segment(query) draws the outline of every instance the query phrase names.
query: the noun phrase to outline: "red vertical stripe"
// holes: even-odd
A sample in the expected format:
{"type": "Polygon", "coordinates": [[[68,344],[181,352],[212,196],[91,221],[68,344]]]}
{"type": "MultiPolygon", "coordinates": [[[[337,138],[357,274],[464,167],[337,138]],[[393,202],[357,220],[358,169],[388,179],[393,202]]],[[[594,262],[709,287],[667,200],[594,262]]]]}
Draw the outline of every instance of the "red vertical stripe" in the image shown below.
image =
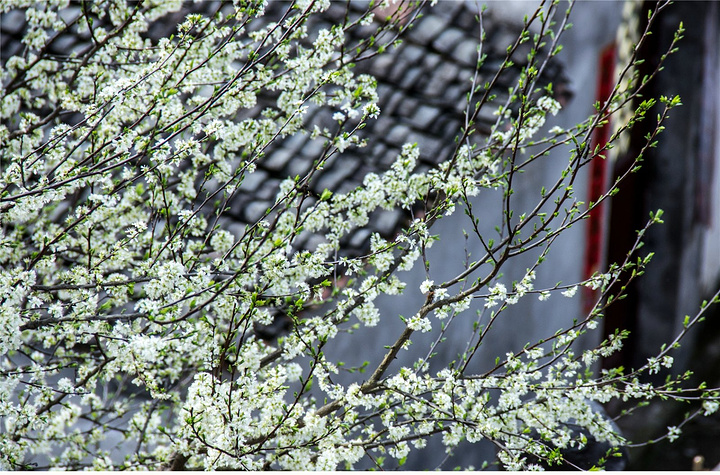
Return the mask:
{"type": "MultiPolygon", "coordinates": [[[[589,215],[586,231],[586,245],[583,274],[586,279],[603,266],[603,245],[605,233],[605,204],[603,203],[593,209],[589,215]]],[[[599,146],[600,153],[593,157],[590,166],[589,191],[588,202],[597,202],[606,190],[607,184],[607,161],[604,155],[604,149],[610,137],[611,127],[609,122],[594,129],[591,144],[593,151],[599,146]]],[[[603,105],[610,96],[614,86],[615,54],[615,45],[611,44],[602,50],[599,63],[597,94],[596,99],[603,105]]],[[[591,311],[598,292],[584,287],[583,296],[585,313],[591,311]]]]}

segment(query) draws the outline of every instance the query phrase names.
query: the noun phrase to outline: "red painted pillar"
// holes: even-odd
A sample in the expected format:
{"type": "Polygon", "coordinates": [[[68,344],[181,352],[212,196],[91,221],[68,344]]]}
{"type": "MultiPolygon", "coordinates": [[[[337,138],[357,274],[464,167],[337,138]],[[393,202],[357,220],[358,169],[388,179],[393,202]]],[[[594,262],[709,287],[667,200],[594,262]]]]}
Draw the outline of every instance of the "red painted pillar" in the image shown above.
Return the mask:
{"type": "MultiPolygon", "coordinates": [[[[604,246],[606,231],[605,203],[601,203],[590,211],[586,231],[586,247],[583,272],[583,278],[589,278],[595,272],[601,270],[604,264],[604,246]]],[[[611,133],[611,126],[609,122],[596,128],[593,132],[591,144],[591,150],[599,149],[598,155],[593,156],[590,165],[590,177],[588,202],[596,203],[605,192],[608,186],[607,175],[608,162],[604,153],[611,133]]],[[[615,45],[611,44],[602,51],[599,62],[597,94],[596,100],[602,104],[609,98],[613,90],[615,79],[615,45]]],[[[598,291],[583,287],[583,308],[586,314],[591,310],[598,295],[598,291]]]]}

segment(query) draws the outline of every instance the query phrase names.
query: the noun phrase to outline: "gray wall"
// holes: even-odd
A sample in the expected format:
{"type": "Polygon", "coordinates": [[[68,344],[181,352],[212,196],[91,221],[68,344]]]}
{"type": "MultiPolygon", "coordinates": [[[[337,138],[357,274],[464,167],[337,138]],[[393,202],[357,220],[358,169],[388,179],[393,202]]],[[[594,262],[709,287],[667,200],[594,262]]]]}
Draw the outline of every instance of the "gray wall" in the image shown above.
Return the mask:
{"type": "MultiPolygon", "coordinates": [[[[566,66],[575,96],[549,125],[571,126],[587,118],[593,111],[592,105],[596,96],[597,69],[600,51],[614,40],[621,16],[622,2],[578,2],[571,17],[574,27],[565,33],[560,57],[566,66]]],[[[581,316],[581,300],[579,291],[573,300],[556,295],[541,303],[535,296],[527,296],[501,316],[474,358],[471,371],[485,371],[500,356],[551,335],[560,328],[568,328],[574,319],[581,316]]],[[[425,300],[418,288],[427,277],[419,263],[413,271],[400,273],[399,277],[408,284],[403,296],[379,297],[378,304],[383,318],[378,327],[358,329],[354,338],[336,339],[326,350],[326,354],[353,365],[368,360],[372,369],[378,364],[385,351],[383,346],[392,344],[405,328],[398,315],[412,316],[425,300]]],[[[467,247],[472,256],[482,256],[481,244],[473,240],[469,220],[458,206],[454,215],[440,220],[431,231],[442,238],[429,250],[430,278],[438,284],[462,271],[465,257],[465,243],[461,230],[466,229],[470,235],[467,247]]],[[[538,270],[535,288],[552,286],[559,281],[570,283],[581,279],[585,237],[584,223],[580,223],[561,236],[555,243],[546,261],[538,270]]],[[[532,165],[526,173],[518,177],[516,192],[513,199],[516,214],[531,210],[540,196],[540,187],[554,183],[570,155],[559,151],[532,165]]],[[[478,310],[482,310],[485,299],[476,299],[472,306],[449,323],[445,336],[445,342],[438,347],[431,370],[438,369],[455,359],[464,349],[478,310]]],[[[496,237],[494,226],[501,223],[500,194],[483,190],[474,202],[484,237],[496,237]]],[[[473,464],[478,468],[484,459],[493,459],[494,449],[485,443],[460,449],[442,468],[451,469],[455,466],[473,464]]],[[[411,348],[399,354],[394,367],[409,366],[420,356],[425,356],[430,344],[438,338],[438,330],[427,334],[414,334],[411,348]]],[[[438,440],[430,443],[421,457],[410,457],[406,469],[434,469],[445,458],[444,449],[438,440]]],[[[537,2],[499,2],[490,2],[490,8],[509,19],[522,19],[523,14],[536,6],[537,2]]],[[[538,254],[532,253],[508,263],[503,272],[506,285],[522,277],[538,254]]],[[[587,201],[587,174],[583,173],[575,186],[577,199],[587,201]]],[[[600,340],[599,334],[595,332],[583,340],[582,345],[594,345],[600,340]]],[[[490,315],[486,313],[480,322],[486,323],[490,315]]],[[[440,326],[434,318],[434,327],[440,326]]],[[[436,8],[444,7],[441,1],[436,8]]]]}

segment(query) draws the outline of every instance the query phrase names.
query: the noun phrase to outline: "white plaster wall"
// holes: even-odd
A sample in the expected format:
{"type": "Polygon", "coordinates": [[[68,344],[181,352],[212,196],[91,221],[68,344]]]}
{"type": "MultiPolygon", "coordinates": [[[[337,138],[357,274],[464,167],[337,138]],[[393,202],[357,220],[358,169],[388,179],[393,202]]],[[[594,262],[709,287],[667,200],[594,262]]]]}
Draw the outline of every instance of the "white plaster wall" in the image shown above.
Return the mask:
{"type": "MultiPolygon", "coordinates": [[[[621,16],[622,1],[578,2],[571,17],[574,27],[565,33],[560,57],[566,65],[575,97],[550,125],[570,126],[587,118],[593,111],[592,105],[596,97],[597,70],[600,51],[614,40],[621,16]]],[[[473,360],[470,371],[482,371],[492,367],[496,356],[504,357],[506,352],[520,350],[527,342],[535,342],[571,325],[573,319],[581,317],[580,295],[579,291],[573,300],[557,295],[542,303],[534,296],[526,297],[499,318],[473,360]]],[[[408,284],[404,295],[379,298],[378,303],[383,318],[377,328],[360,328],[354,338],[337,338],[325,350],[326,355],[339,358],[351,365],[369,361],[369,367],[374,368],[380,361],[387,345],[391,345],[402,332],[404,325],[399,316],[411,317],[424,302],[418,286],[428,277],[419,264],[413,271],[398,274],[408,284]]],[[[431,264],[429,278],[439,283],[462,271],[466,250],[462,230],[467,230],[470,235],[467,249],[476,259],[484,254],[481,244],[472,239],[470,222],[459,207],[454,216],[441,219],[431,231],[442,238],[427,253],[431,264]]],[[[582,222],[557,239],[546,261],[537,272],[536,288],[551,286],[559,281],[568,282],[580,281],[584,254],[585,230],[582,222]]],[[[539,199],[541,187],[552,184],[569,158],[568,151],[559,151],[528,168],[527,172],[517,178],[517,191],[512,200],[516,215],[531,210],[539,199]]],[[[431,370],[438,369],[453,361],[463,350],[477,318],[476,311],[483,309],[484,299],[476,299],[471,308],[448,323],[444,342],[437,347],[431,370]]],[[[500,194],[484,190],[474,202],[484,237],[496,237],[494,227],[501,222],[500,194]]],[[[428,334],[414,334],[411,348],[399,354],[394,367],[408,366],[419,357],[425,355],[430,344],[438,338],[439,330],[428,334]]],[[[477,468],[484,459],[492,458],[494,449],[490,445],[476,444],[458,451],[452,461],[443,469],[451,469],[458,464],[475,464],[477,468]]],[[[520,19],[536,7],[537,2],[519,1],[488,2],[492,10],[507,18],[520,19]]],[[[434,450],[408,463],[407,469],[433,469],[444,459],[444,451],[438,440],[430,443],[429,448],[434,450]]],[[[522,277],[535,258],[534,253],[514,260],[503,269],[506,285],[522,277]]],[[[587,201],[587,175],[583,172],[574,186],[578,199],[587,201]]],[[[594,345],[599,339],[599,335],[588,335],[582,345],[594,345]]],[[[487,322],[487,313],[480,322],[487,322]]],[[[435,328],[441,325],[434,319],[435,328]]]]}

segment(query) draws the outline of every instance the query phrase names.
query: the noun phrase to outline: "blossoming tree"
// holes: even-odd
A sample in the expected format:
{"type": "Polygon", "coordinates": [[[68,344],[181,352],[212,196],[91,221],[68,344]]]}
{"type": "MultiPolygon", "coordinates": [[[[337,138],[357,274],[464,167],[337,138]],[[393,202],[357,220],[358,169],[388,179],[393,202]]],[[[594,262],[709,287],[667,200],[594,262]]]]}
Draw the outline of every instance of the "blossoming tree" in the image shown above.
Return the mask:
{"type": "MultiPolygon", "coordinates": [[[[651,398],[702,399],[704,414],[717,410],[716,392],[683,387],[684,374],[655,385],[643,378],[673,364],[672,353],[682,334],[640,368],[596,371],[597,361],[622,347],[622,331],[591,349],[578,348],[574,341],[597,326],[606,307],[621,297],[625,284],[640,274],[649,259],[637,256],[643,233],[625,259],[584,281],[536,290],[534,274],[558,236],[598,206],[621,182],[614,184],[597,203],[582,203],[572,193],[577,174],[639,120],[658,121],[646,144],[650,148],[679,97],[635,100],[647,79],[634,76],[635,47],[610,98],[586,121],[570,129],[542,127],[560,109],[551,85],[540,82],[547,63],[558,52],[570,9],[564,15],[557,2],[546,2],[530,17],[491,82],[468,82],[464,126],[457,131],[454,153],[436,166],[419,170],[417,144],[407,143],[389,168],[367,175],[356,190],[311,192],[317,173],[330,158],[366,144],[361,129],[381,113],[374,77],[353,72],[356,64],[387,54],[419,17],[425,2],[348,8],[345,20],[326,28],[308,28],[329,6],[327,1],[298,1],[266,8],[263,2],[237,0],[183,16],[173,34],[153,40],[147,35],[170,14],[185,8],[182,2],[113,0],[86,2],[73,9],[63,0],[48,2],[3,2],[2,10],[24,12],[23,51],[3,61],[0,95],[0,376],[0,468],[30,467],[117,469],[326,469],[402,463],[437,433],[450,452],[461,440],[494,442],[502,465],[514,469],[561,463],[565,449],[587,445],[589,437],[619,448],[627,442],[594,405],[616,399],[641,402],[651,398]],[[375,298],[403,292],[400,270],[422,271],[430,265],[425,252],[437,239],[430,231],[437,219],[464,209],[474,224],[480,217],[470,198],[489,188],[504,193],[503,218],[492,237],[472,227],[467,238],[481,241],[485,251],[452,280],[422,283],[424,298],[404,319],[404,332],[349,385],[333,382],[333,374],[347,369],[322,351],[331,339],[352,339],[354,325],[374,326],[399,316],[380,313],[375,298]],[[545,339],[512,349],[486,373],[472,373],[470,362],[505,310],[523,298],[571,297],[582,285],[599,291],[594,307],[567,329],[552,329],[545,339]],[[225,210],[279,141],[303,134],[323,143],[309,172],[288,177],[280,184],[271,207],[240,231],[227,225],[225,210]],[[390,364],[418,332],[439,332],[480,297],[490,318],[468,335],[460,359],[431,373],[428,356],[398,370],[390,364]],[[513,177],[555,149],[567,150],[567,163],[557,180],[544,186],[535,207],[519,216],[512,208],[513,177]],[[372,234],[368,251],[359,256],[343,255],[341,240],[366,224],[377,209],[402,209],[411,218],[395,237],[372,234]],[[509,94],[497,94],[496,83],[520,45],[530,45],[530,53],[509,94]],[[592,131],[633,104],[636,108],[603,149],[590,149],[592,131]],[[504,264],[527,252],[536,256],[524,277],[511,285],[500,282],[504,264]],[[86,45],[63,57],[49,53],[51,44],[69,32],[86,37],[86,45]],[[280,310],[292,324],[278,338],[262,338],[256,329],[270,324],[280,310]],[[332,110],[333,126],[319,126],[306,118],[312,107],[332,110]],[[497,115],[489,134],[478,133],[478,115],[491,108],[497,115]],[[314,247],[299,244],[303,232],[323,237],[314,247]],[[358,28],[374,29],[357,41],[349,34],[358,28]],[[665,107],[657,118],[645,117],[656,103],[665,107]],[[257,110],[259,98],[272,98],[272,106],[257,110]],[[110,447],[120,442],[125,448],[120,455],[110,447]]],[[[478,12],[477,70],[483,66],[482,10],[478,12]]],[[[706,305],[685,324],[686,331],[702,317],[706,305]]],[[[651,215],[648,225],[661,220],[661,212],[651,215]]]]}

